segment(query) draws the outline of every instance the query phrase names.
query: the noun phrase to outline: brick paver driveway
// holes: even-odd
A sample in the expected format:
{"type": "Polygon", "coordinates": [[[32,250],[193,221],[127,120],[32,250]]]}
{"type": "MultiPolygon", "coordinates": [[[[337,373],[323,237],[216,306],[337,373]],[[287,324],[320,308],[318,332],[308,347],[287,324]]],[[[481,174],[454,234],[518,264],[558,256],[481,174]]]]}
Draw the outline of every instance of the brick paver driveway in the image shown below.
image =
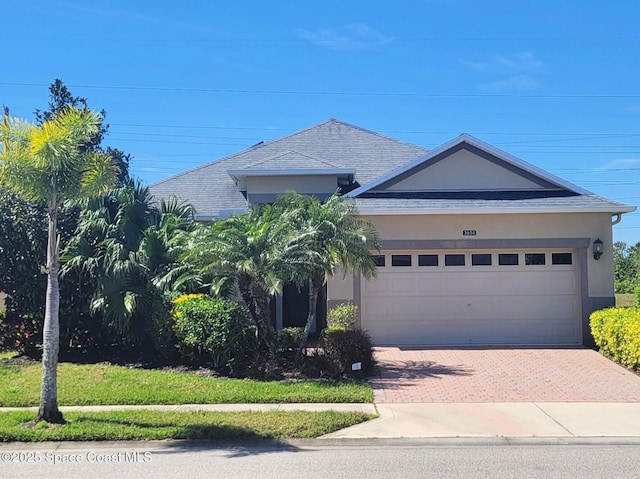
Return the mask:
{"type": "Polygon", "coordinates": [[[374,389],[375,403],[410,403],[414,402],[435,403],[536,402],[640,402],[640,376],[630,372],[590,349],[504,348],[419,349],[386,347],[376,348],[377,370],[370,382],[374,389]]]}

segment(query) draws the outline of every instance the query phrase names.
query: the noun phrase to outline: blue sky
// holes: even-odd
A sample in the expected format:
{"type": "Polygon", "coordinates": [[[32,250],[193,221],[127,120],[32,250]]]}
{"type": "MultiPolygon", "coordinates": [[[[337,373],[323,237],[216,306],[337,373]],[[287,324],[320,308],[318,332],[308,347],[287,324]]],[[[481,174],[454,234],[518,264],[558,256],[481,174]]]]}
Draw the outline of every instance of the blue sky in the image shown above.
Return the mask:
{"type": "MultiPolygon", "coordinates": [[[[49,83],[60,77],[75,95],[86,97],[92,109],[106,109],[110,132],[104,143],[132,154],[132,173],[148,183],[333,118],[431,149],[465,132],[598,194],[629,204],[640,204],[640,2],[632,0],[609,2],[527,0],[495,1],[455,0],[335,1],[126,1],[35,1],[7,2],[2,7],[0,100],[16,116],[32,119],[35,108],[46,108],[49,83]]],[[[640,213],[632,213],[614,228],[615,239],[633,243],[640,241],[640,213]]]]}

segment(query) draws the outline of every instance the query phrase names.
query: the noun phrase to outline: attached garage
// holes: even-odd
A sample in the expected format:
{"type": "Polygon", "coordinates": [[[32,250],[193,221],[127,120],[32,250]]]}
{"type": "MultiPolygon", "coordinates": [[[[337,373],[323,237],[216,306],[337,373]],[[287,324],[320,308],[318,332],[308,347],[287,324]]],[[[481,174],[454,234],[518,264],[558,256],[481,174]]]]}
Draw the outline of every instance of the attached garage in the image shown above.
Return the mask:
{"type": "Polygon", "coordinates": [[[558,345],[581,344],[582,330],[576,251],[564,249],[533,249],[517,250],[437,251],[390,251],[376,257],[378,265],[378,278],[362,282],[362,327],[368,330],[377,344],[414,345],[536,345],[558,345]]]}

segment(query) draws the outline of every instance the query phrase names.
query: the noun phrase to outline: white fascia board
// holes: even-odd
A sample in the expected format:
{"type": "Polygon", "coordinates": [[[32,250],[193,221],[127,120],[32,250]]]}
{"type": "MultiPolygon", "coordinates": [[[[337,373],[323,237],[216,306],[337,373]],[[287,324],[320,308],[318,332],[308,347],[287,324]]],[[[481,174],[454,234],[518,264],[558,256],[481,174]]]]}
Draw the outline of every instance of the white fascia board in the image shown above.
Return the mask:
{"type": "Polygon", "coordinates": [[[415,167],[456,146],[461,143],[465,142],[518,167],[519,168],[552,183],[579,194],[592,194],[591,192],[547,172],[508,153],[501,150],[466,133],[464,133],[459,136],[451,140],[406,164],[401,166],[374,180],[348,193],[348,196],[354,197],[380,185],[389,180],[415,167]]]}
{"type": "Polygon", "coordinates": [[[414,208],[374,209],[359,208],[359,214],[362,216],[388,216],[392,215],[396,216],[417,215],[468,215],[491,214],[533,214],[566,213],[601,213],[620,214],[629,213],[635,211],[637,207],[626,206],[621,208],[601,207],[582,208],[578,207],[553,208],[549,207],[541,208],[471,208],[449,209],[445,208],[437,209],[414,208]]]}

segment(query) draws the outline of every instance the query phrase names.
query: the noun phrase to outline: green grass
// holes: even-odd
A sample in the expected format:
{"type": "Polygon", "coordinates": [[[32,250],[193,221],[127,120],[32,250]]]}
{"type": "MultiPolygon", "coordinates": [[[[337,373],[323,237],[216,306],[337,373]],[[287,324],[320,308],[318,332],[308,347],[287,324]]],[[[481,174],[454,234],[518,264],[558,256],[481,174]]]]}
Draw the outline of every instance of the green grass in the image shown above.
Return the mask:
{"type": "Polygon", "coordinates": [[[4,359],[8,359],[13,357],[17,354],[15,352],[11,351],[0,351],[0,360],[4,359]]]}
{"type": "MultiPolygon", "coordinates": [[[[264,382],[248,380],[207,378],[191,374],[132,368],[103,364],[81,365],[62,362],[59,366],[58,393],[59,404],[65,406],[98,405],[204,404],[239,403],[308,403],[315,402],[336,403],[373,402],[373,393],[367,382],[302,381],[278,381],[264,382]]],[[[36,362],[7,359],[0,358],[0,407],[14,407],[37,406],[39,402],[41,377],[41,364],[36,362]]]]}
{"type": "Polygon", "coordinates": [[[32,428],[27,428],[24,424],[34,418],[34,412],[16,412],[0,413],[0,442],[73,441],[157,440],[166,439],[202,440],[314,438],[373,418],[363,413],[326,411],[316,412],[297,411],[239,412],[178,412],[141,410],[87,413],[71,412],[64,414],[68,423],[64,425],[51,425],[43,422],[32,428]]]}
{"type": "Polygon", "coordinates": [[[632,307],[636,306],[635,294],[615,294],[616,303],[616,307],[632,307]]]}

